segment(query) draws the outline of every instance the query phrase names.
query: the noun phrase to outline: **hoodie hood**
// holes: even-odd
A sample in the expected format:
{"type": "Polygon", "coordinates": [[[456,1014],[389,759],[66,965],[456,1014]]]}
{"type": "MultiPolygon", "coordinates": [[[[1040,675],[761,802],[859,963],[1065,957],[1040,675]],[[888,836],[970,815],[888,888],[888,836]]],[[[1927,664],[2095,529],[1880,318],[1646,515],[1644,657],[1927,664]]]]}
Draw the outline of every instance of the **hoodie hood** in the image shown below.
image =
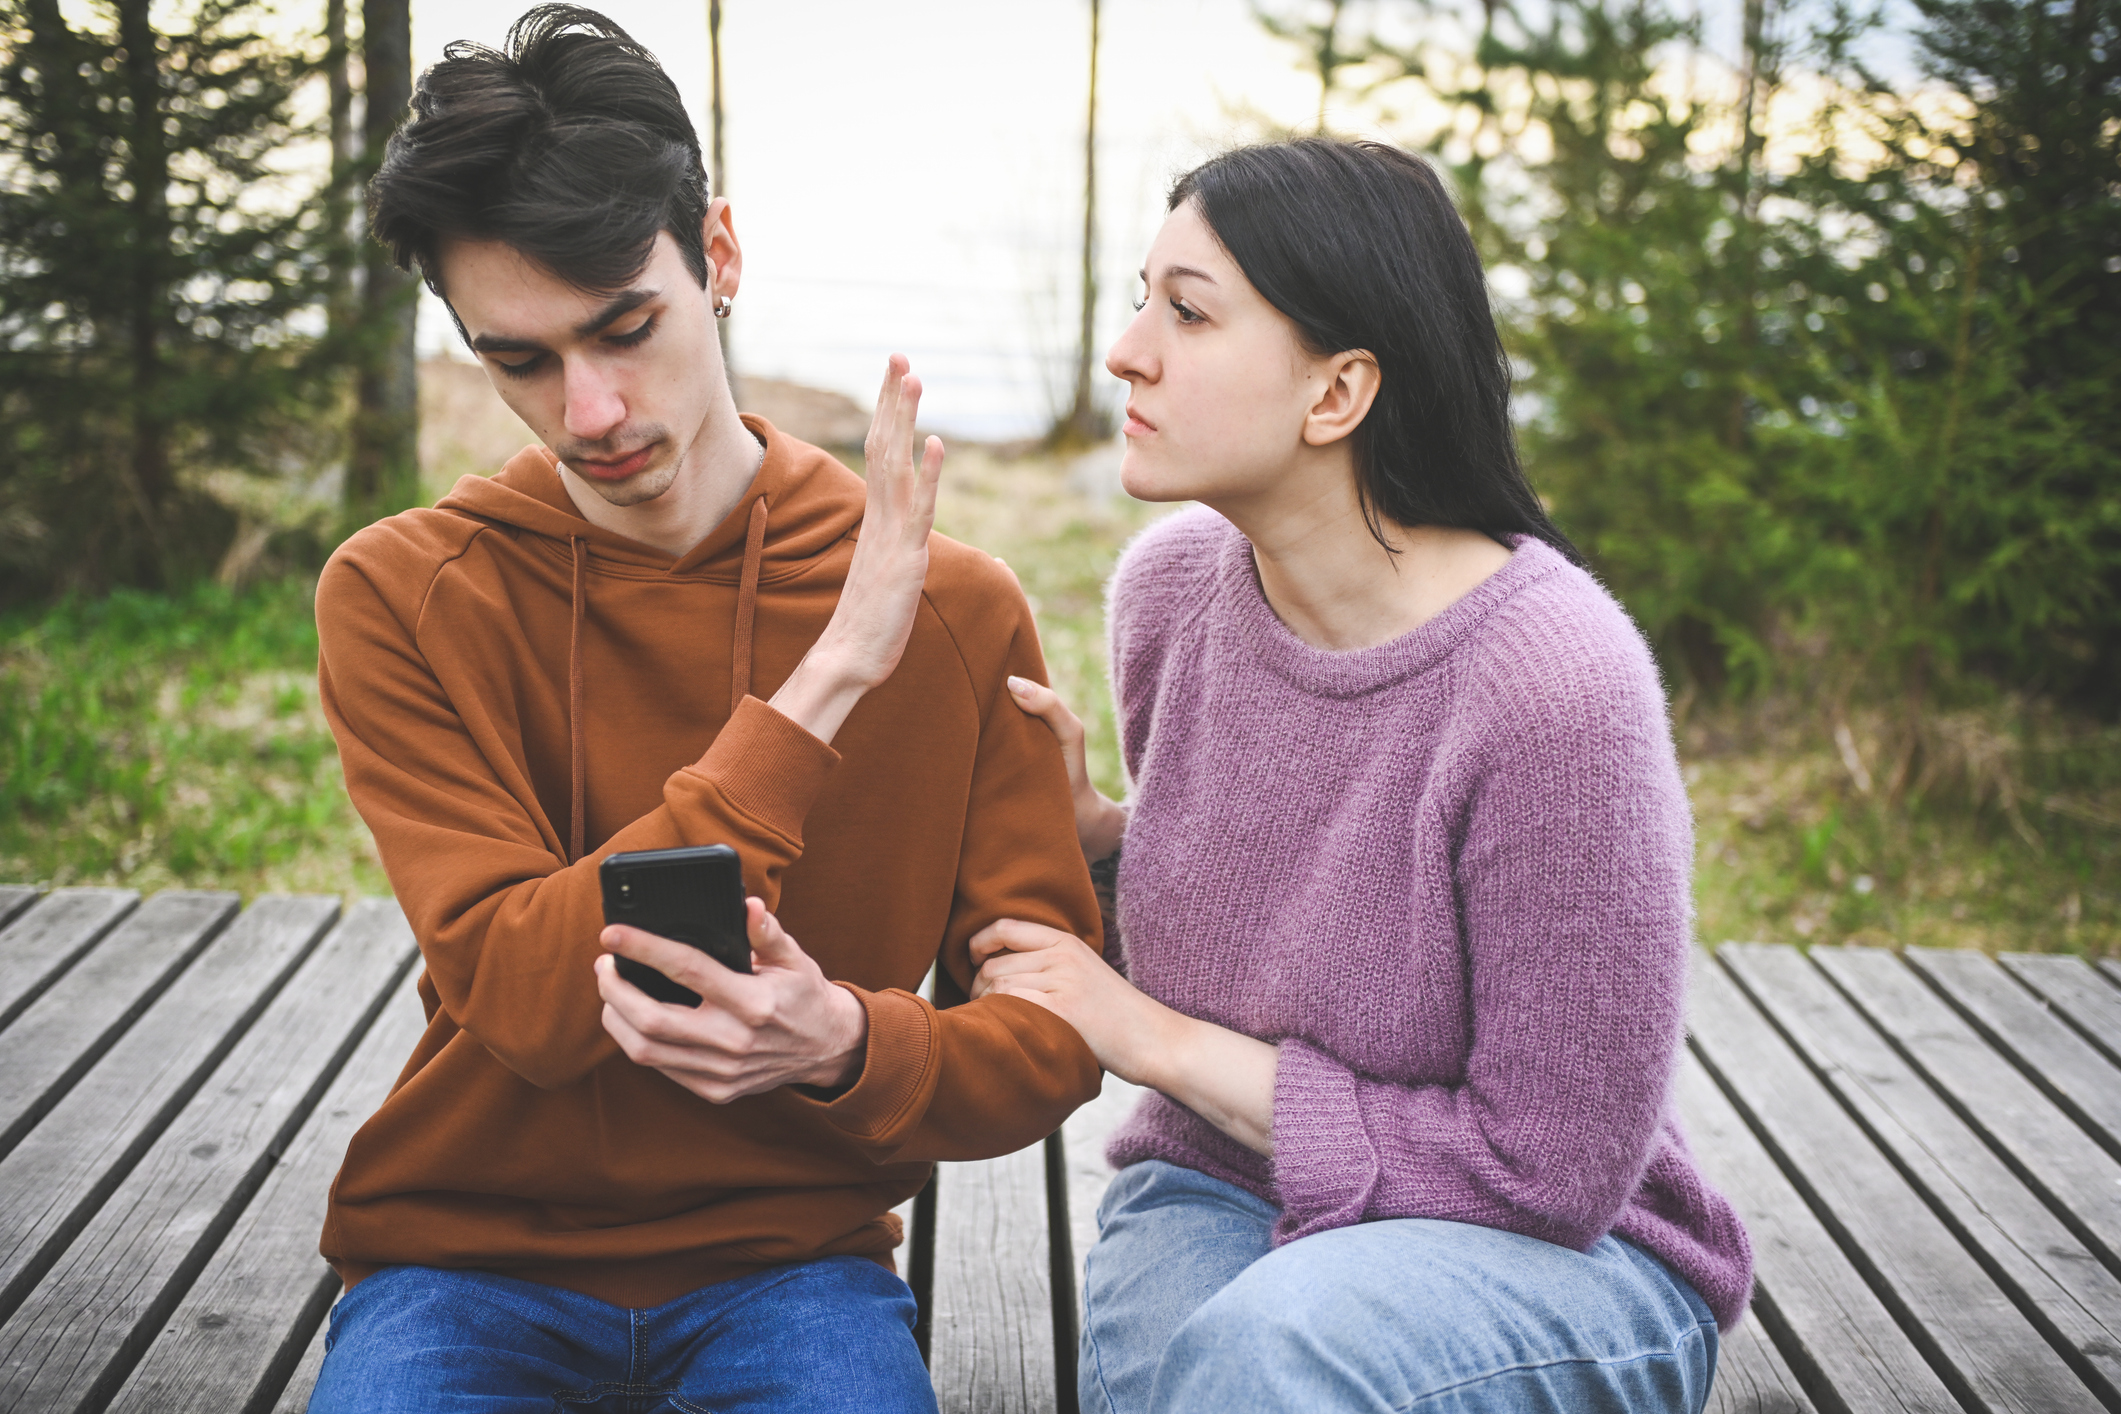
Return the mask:
{"type": "Polygon", "coordinates": [[[659,574],[739,585],[732,630],[730,709],[732,716],[749,691],[757,600],[761,587],[793,574],[857,530],[867,501],[865,483],[830,454],[779,433],[762,418],[746,415],[741,420],[766,449],[762,462],[746,492],[720,524],[678,558],[583,518],[560,480],[556,455],[543,445],[526,446],[492,478],[465,475],[435,508],[551,540],[571,561],[572,598],[568,680],[568,714],[571,744],[570,861],[584,855],[587,762],[582,647],[593,562],[601,561],[612,573],[659,574]]]}

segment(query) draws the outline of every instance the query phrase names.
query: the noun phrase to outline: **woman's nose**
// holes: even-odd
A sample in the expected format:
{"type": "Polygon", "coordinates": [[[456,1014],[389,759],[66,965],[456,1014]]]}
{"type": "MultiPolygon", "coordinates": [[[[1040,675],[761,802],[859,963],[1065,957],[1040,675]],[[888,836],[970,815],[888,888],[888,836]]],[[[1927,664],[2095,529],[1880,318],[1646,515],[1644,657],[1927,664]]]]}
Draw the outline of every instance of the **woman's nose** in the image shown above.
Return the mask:
{"type": "Polygon", "coordinates": [[[1108,350],[1104,365],[1109,373],[1124,380],[1138,378],[1154,381],[1153,361],[1146,322],[1148,311],[1139,312],[1108,350]]]}

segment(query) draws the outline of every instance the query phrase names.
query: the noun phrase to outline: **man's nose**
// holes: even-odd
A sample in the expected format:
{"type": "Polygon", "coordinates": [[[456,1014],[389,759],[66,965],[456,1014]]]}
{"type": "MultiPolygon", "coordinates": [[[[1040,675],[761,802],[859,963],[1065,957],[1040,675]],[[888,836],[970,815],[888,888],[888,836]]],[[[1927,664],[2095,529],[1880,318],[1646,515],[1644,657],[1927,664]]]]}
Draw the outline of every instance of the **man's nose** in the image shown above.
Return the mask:
{"type": "Polygon", "coordinates": [[[626,418],[626,404],[612,376],[589,361],[569,361],[563,368],[564,392],[564,424],[568,436],[586,442],[599,442],[618,428],[626,418]]]}

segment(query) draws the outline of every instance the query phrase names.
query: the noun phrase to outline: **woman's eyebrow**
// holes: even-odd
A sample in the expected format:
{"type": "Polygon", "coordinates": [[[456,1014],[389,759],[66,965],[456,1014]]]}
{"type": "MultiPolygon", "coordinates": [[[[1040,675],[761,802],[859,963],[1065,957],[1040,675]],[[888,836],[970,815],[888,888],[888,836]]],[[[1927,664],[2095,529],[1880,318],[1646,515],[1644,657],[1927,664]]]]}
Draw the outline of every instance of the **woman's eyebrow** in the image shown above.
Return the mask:
{"type": "MultiPolygon", "coordinates": [[[[1201,280],[1211,285],[1217,284],[1216,280],[1206,272],[1195,268],[1178,265],[1165,267],[1161,277],[1166,281],[1188,277],[1201,280]]],[[[1148,283],[1147,273],[1145,269],[1138,273],[1144,282],[1148,283]]]]}

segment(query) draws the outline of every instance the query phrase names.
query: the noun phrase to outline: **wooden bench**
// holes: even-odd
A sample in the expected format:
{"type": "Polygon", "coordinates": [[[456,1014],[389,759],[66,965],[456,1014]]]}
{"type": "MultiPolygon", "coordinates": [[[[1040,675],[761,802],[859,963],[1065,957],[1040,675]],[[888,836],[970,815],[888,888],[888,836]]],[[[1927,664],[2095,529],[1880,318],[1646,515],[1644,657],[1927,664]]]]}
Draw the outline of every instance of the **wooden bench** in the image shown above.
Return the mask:
{"type": "MultiPolygon", "coordinates": [[[[321,1327],[338,1286],[315,1252],[326,1190],[349,1136],[384,1094],[420,1031],[413,939],[390,901],[265,897],[244,911],[229,893],[0,889],[0,1411],[246,1414],[302,1410],[322,1355],[321,1327]]],[[[1728,946],[1700,960],[1679,1103],[1702,1163],[1746,1215],[1760,1266],[1753,1317],[1726,1341],[1711,1408],[1722,1411],[2051,1411],[2121,1409],[2121,972],[2067,957],[1986,958],[1974,953],[1728,946]]],[[[905,1269],[922,1301],[922,1337],[945,1411],[1073,1411],[1078,1270],[1105,1182],[1101,1141],[1131,1102],[1130,1088],[1108,1080],[1104,1094],[1044,1145],[990,1162],[946,1165],[911,1209],[905,1269]]]]}

